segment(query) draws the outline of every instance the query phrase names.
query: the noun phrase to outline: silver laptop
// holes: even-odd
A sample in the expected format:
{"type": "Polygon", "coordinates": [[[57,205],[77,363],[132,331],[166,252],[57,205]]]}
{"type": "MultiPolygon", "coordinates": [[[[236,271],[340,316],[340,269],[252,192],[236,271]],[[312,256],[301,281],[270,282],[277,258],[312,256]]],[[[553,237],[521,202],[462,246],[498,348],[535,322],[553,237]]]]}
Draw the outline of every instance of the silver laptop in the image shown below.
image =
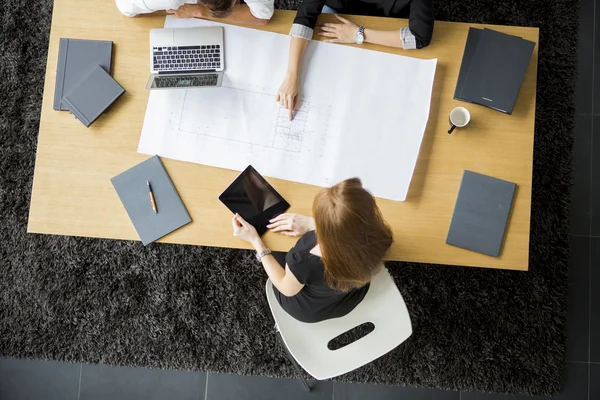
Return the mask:
{"type": "Polygon", "coordinates": [[[224,35],[222,27],[200,27],[198,28],[159,29],[150,29],[150,55],[151,75],[145,88],[149,90],[172,89],[183,89],[221,86],[224,68],[224,35]]]}

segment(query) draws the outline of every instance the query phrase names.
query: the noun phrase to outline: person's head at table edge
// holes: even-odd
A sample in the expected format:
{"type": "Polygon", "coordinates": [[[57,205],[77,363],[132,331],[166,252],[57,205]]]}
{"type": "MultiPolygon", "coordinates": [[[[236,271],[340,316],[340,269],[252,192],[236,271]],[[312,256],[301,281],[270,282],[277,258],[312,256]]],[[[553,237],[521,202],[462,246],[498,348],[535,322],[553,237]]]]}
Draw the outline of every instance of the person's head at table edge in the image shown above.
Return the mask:
{"type": "Polygon", "coordinates": [[[343,291],[361,287],[370,282],[372,276],[379,271],[383,258],[393,241],[393,235],[391,230],[384,220],[372,194],[363,188],[361,180],[357,178],[352,178],[343,181],[329,188],[321,190],[315,197],[312,210],[315,223],[315,230],[318,236],[318,243],[322,254],[321,258],[325,268],[325,281],[331,288],[343,291]]]}
{"type": "Polygon", "coordinates": [[[236,6],[240,4],[240,0],[199,0],[198,3],[205,7],[210,14],[214,18],[225,18],[229,16],[233,11],[236,6]]]}

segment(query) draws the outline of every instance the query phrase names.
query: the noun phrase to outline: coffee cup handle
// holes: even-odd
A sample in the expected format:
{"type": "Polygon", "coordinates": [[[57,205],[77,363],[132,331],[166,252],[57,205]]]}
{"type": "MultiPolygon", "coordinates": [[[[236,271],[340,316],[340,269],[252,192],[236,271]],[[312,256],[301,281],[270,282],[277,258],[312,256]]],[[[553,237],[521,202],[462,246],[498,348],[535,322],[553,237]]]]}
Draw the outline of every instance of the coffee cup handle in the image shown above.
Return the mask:
{"type": "Polygon", "coordinates": [[[449,130],[448,129],[448,134],[451,134],[454,130],[456,127],[456,125],[452,124],[449,130]]]}

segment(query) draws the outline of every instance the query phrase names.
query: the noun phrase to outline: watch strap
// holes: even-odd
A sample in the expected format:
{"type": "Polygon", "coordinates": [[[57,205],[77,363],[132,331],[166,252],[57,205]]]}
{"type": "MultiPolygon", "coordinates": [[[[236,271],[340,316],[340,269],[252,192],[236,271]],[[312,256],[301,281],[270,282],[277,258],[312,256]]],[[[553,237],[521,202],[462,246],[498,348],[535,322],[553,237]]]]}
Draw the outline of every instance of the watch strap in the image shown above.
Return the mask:
{"type": "Polygon", "coordinates": [[[262,261],[260,260],[265,256],[269,254],[271,254],[271,250],[267,248],[259,252],[257,252],[256,257],[258,261],[262,261]]]}
{"type": "Polygon", "coordinates": [[[364,43],[364,33],[365,27],[363,26],[359,26],[357,33],[355,35],[355,41],[357,44],[361,44],[364,43]],[[359,41],[358,37],[359,38],[360,36],[361,40],[359,41]]]}

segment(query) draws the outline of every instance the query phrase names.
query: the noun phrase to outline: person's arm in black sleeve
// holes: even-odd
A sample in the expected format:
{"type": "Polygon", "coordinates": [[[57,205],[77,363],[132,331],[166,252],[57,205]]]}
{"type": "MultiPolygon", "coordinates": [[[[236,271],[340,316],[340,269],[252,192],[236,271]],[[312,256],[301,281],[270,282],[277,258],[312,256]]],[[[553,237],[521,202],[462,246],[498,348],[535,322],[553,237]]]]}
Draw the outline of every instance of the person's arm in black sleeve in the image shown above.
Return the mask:
{"type": "Polygon", "coordinates": [[[308,43],[312,39],[313,33],[313,29],[325,3],[325,0],[300,0],[297,13],[293,24],[290,33],[291,38],[287,69],[281,85],[276,95],[276,99],[282,106],[288,110],[290,121],[293,117],[293,112],[297,107],[299,100],[299,80],[300,68],[304,52],[308,43]]]}
{"type": "MultiPolygon", "coordinates": [[[[430,43],[433,31],[434,17],[433,0],[414,0],[410,3],[409,26],[396,30],[379,30],[371,29],[366,25],[364,32],[364,42],[393,47],[402,48],[406,50],[426,47],[430,43]]],[[[351,43],[355,42],[355,36],[358,29],[358,25],[343,17],[337,16],[338,20],[342,23],[325,23],[318,34],[326,38],[326,41],[338,43],[351,43]]]]}
{"type": "Polygon", "coordinates": [[[296,37],[308,40],[312,40],[313,30],[318,17],[321,13],[326,1],[327,0],[299,0],[297,12],[291,29],[289,34],[293,37],[296,37]]]}
{"type": "Polygon", "coordinates": [[[433,0],[414,0],[410,2],[409,27],[401,28],[400,32],[400,36],[404,49],[418,49],[426,47],[430,44],[433,32],[434,22],[434,11],[433,0]]]}

